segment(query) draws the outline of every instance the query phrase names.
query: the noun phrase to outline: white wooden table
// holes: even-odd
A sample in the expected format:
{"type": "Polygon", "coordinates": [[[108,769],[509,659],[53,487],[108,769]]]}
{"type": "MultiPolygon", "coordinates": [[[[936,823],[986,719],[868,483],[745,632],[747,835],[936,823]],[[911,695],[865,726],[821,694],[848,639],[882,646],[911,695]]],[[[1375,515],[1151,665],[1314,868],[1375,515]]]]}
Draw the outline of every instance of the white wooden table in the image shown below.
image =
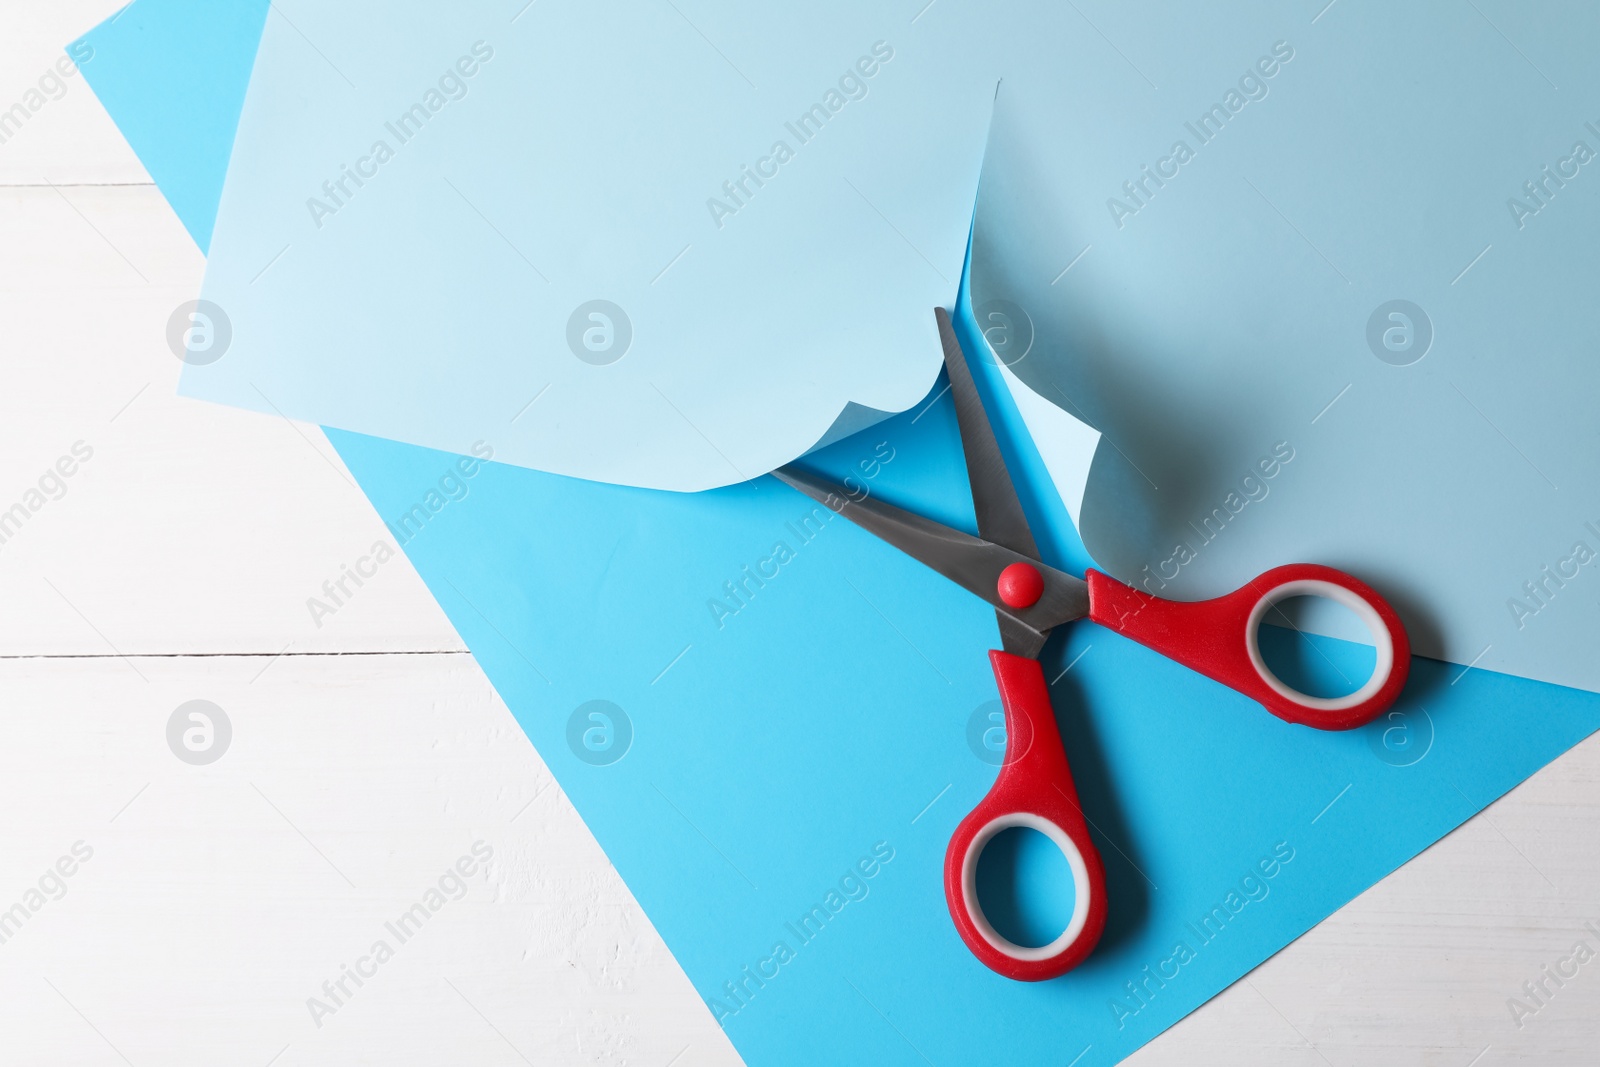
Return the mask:
{"type": "MultiPolygon", "coordinates": [[[[198,290],[202,258],[79,76],[0,147],[0,507],[9,510],[76,444],[93,451],[0,546],[0,812],[0,1062],[35,1064],[731,1064],[740,1062],[655,932],[406,561],[392,562],[319,630],[304,603],[384,531],[317,428],[176,398],[177,363],[162,341],[167,316],[198,290]],[[473,847],[494,852],[427,923],[335,1004],[324,990],[473,847]],[[234,731],[225,759],[194,767],[169,750],[166,724],[178,705],[198,698],[223,708],[234,731]],[[42,899],[6,932],[4,908],[42,899]],[[313,1021],[308,997],[335,1008],[313,1021]]],[[[1600,925],[1600,743],[1592,739],[1317,928],[1132,1058],[1139,1065],[1593,1064],[1600,1061],[1600,962],[1585,967],[1519,1027],[1507,1001],[1600,925]]],[[[56,61],[62,44],[113,12],[120,0],[7,0],[0,8],[0,111],[18,101],[56,61]]]]}

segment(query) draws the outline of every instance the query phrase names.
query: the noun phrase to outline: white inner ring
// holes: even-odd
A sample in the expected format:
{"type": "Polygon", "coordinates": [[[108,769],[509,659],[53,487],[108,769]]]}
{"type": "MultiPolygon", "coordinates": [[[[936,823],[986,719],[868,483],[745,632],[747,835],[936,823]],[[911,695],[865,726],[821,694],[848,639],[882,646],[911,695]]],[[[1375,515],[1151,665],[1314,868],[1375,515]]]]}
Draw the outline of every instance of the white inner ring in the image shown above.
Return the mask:
{"type": "Polygon", "coordinates": [[[964,858],[962,872],[963,896],[969,918],[988,944],[1007,956],[1020,961],[1040,961],[1059,955],[1078,939],[1087,921],[1091,895],[1087,866],[1079,849],[1059,826],[1042,817],[1028,812],[1013,812],[995,818],[982,828],[970,844],[964,858]],[[976,884],[977,860],[986,846],[999,832],[1016,827],[1033,829],[1047,836],[1067,858],[1073,878],[1075,897],[1073,913],[1064,931],[1050,944],[1031,948],[1016,944],[999,934],[981,911],[976,884]]]}
{"type": "Polygon", "coordinates": [[[1320,579],[1303,579],[1285,583],[1268,592],[1253,608],[1246,625],[1246,644],[1251,663],[1263,680],[1280,696],[1311,709],[1329,711],[1345,710],[1367,701],[1383,686],[1392,671],[1394,660],[1394,646],[1388,630],[1376,609],[1359,595],[1342,586],[1320,579]],[[1349,695],[1333,698],[1320,698],[1299,692],[1278,679],[1264,661],[1258,644],[1258,629],[1266,612],[1278,603],[1297,596],[1317,596],[1327,598],[1348,608],[1360,618],[1372,635],[1376,649],[1376,660],[1372,675],[1362,687],[1349,695]]]}

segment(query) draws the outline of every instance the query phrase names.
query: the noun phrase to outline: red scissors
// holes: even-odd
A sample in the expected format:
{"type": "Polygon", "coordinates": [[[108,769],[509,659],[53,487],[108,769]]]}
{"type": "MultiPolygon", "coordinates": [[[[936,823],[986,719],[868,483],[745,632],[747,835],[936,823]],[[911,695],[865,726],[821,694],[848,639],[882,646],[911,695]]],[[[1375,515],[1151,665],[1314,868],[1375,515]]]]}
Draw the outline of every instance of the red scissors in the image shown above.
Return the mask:
{"type": "Polygon", "coordinates": [[[1003,650],[989,652],[1005,715],[1007,755],[992,789],[956,828],[947,850],[944,870],[945,896],[956,928],[971,952],[991,969],[1012,979],[1034,981],[1058,977],[1088,957],[1103,931],[1107,910],[1103,864],[1082,814],[1038,657],[1053,627],[1086,617],[1244,694],[1286,721],[1331,731],[1368,723],[1391,706],[1405,685],[1410,665],[1409,639],[1395,610],[1368,585],[1336,569],[1307,563],[1275,567],[1229,595],[1203,602],[1172,602],[1149,595],[1089,569],[1086,582],[1043,564],[948,313],[939,307],[936,316],[973,495],[979,537],[950,528],[874,498],[864,498],[792,465],[774,472],[778,478],[963,586],[995,607],[1003,650]],[[1257,640],[1258,624],[1275,603],[1297,596],[1322,596],[1346,606],[1365,622],[1376,643],[1375,671],[1360,689],[1340,698],[1320,698],[1297,692],[1274,675],[1264,662],[1257,640]],[[977,858],[999,832],[1016,827],[1036,829],[1054,842],[1069,862],[1075,889],[1074,910],[1063,933],[1046,946],[1023,947],[1002,936],[983,914],[976,889],[977,858]]]}

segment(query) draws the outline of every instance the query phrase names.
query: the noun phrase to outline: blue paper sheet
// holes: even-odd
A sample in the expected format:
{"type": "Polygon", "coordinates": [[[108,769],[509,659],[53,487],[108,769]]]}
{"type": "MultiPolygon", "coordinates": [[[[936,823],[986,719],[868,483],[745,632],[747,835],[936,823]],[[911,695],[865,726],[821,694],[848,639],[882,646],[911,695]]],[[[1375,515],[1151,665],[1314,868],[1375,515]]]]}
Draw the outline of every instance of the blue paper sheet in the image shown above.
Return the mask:
{"type": "MultiPolygon", "coordinates": [[[[598,485],[336,431],[330,437],[741,1053],[751,1064],[1116,1062],[1600,724],[1600,699],[1586,693],[1419,658],[1393,718],[1337,736],[1287,726],[1241,698],[1094,626],[1070,627],[1045,653],[1059,720],[1107,868],[1113,915],[1099,953],[1057,982],[1023,986],[991,975],[966,954],[946,916],[939,870],[949,830],[992,781],[995,768],[970,735],[995,695],[982,650],[994,642],[992,614],[952,586],[769,479],[691,497],[598,485]]],[[[196,116],[224,117],[230,105],[188,86],[163,98],[118,91],[151,70],[189,71],[198,55],[244,71],[262,6],[142,0],[95,34],[86,75],[154,174],[217,164],[229,139],[194,137],[196,116]]],[[[942,400],[826,450],[818,462],[895,500],[956,524],[972,522],[953,419],[942,400]]],[[[989,367],[983,376],[1047,558],[1077,570],[1088,561],[989,367]]],[[[207,232],[204,193],[172,200],[195,234],[207,232]]],[[[1355,670],[1364,649],[1322,639],[1321,653],[1355,670]]],[[[969,348],[978,342],[969,312],[959,324],[969,348]]]]}

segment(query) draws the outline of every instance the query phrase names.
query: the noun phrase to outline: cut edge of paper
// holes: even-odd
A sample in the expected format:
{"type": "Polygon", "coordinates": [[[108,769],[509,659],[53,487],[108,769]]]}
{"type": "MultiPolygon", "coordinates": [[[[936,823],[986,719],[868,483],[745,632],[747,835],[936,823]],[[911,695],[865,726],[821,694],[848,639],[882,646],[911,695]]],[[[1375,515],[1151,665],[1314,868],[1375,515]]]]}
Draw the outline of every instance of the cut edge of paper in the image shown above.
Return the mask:
{"type": "MultiPolygon", "coordinates": [[[[636,411],[646,429],[655,426],[646,417],[657,411],[672,434],[642,435],[642,443],[609,451],[600,448],[578,449],[507,430],[507,443],[497,448],[497,461],[567,477],[628,487],[693,494],[747,482],[912,408],[923,401],[941,369],[936,345],[929,345],[927,357],[918,356],[915,370],[895,376],[888,387],[871,391],[882,408],[843,398],[861,394],[861,387],[853,381],[834,404],[803,408],[806,421],[780,437],[770,425],[752,433],[745,444],[730,444],[717,433],[708,434],[652,381],[642,379],[601,396],[607,408],[619,408],[623,397],[644,397],[636,411]],[[640,453],[677,455],[677,463],[665,470],[654,460],[639,460],[640,453]],[[606,463],[595,462],[596,453],[610,457],[606,463]]],[[[322,408],[275,392],[269,398],[256,381],[223,378],[220,385],[207,383],[207,363],[196,360],[183,366],[177,385],[177,395],[256,413],[286,415],[294,420],[459,454],[467,454],[470,442],[486,432],[479,416],[465,429],[430,424],[420,432],[411,416],[386,421],[365,410],[352,416],[346,396],[372,396],[372,389],[331,393],[338,402],[322,408]]],[[[946,186],[959,186],[961,204],[952,199],[949,217],[954,224],[962,205],[975,203],[982,158],[980,151],[969,176],[959,167],[944,167],[946,186]]],[[[200,243],[207,252],[206,273],[197,296],[220,298],[208,232],[200,243]]],[[[920,255],[943,281],[950,267],[960,267],[953,250],[920,255]]],[[[254,68],[247,84],[252,94],[240,103],[242,129],[250,126],[252,100],[262,92],[260,75],[254,68]]],[[[226,220],[237,168],[227,168],[216,215],[226,220]]],[[[973,123],[972,137],[962,143],[976,149],[987,143],[987,130],[979,131],[973,123]]],[[[932,301],[948,305],[954,294],[940,291],[932,301]]],[[[589,375],[559,383],[567,387],[593,380],[589,375]]],[[[795,408],[800,390],[791,390],[784,403],[795,408]]],[[[578,434],[574,429],[551,439],[561,443],[578,434]]],[[[672,350],[698,351],[681,340],[672,350]]],[[[719,375],[717,381],[733,380],[730,375],[719,375]]],[[[263,18],[271,4],[262,4],[263,18]]]]}
{"type": "Polygon", "coordinates": [[[995,362],[1050,477],[1080,535],[1082,530],[1081,511],[1087,490],[1089,475],[1101,436],[1100,432],[1079,420],[1039,394],[1015,375],[996,354],[995,362]]]}
{"type": "Polygon", "coordinates": [[[803,455],[808,455],[821,450],[844,438],[865,430],[878,423],[899,413],[881,410],[852,401],[848,401],[828,429],[803,455]]]}
{"type": "MultiPolygon", "coordinates": [[[[1101,432],[1089,426],[1034,390],[1011,371],[980,325],[980,333],[1028,431],[1047,471],[1081,538],[1083,529],[1081,515],[1090,473],[1101,436],[1101,432]]],[[[991,160],[995,126],[994,111],[1004,84],[1004,79],[996,82],[991,108],[991,117],[967,247],[963,286],[969,301],[971,297],[972,254],[977,222],[977,202],[983,192],[983,179],[991,160]]]]}

